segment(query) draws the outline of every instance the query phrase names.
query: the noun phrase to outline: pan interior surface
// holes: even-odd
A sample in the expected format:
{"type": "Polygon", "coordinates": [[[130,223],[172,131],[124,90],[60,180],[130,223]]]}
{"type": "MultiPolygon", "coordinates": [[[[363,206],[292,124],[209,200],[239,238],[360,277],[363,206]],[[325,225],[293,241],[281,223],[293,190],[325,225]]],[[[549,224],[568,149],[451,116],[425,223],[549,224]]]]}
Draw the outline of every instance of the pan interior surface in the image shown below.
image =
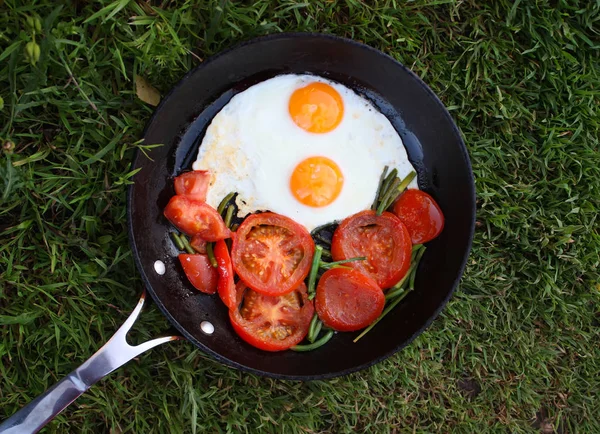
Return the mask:
{"type": "Polygon", "coordinates": [[[130,236],[135,258],[146,287],[164,314],[187,339],[222,363],[258,374],[287,379],[311,379],[335,377],[367,367],[398,351],[424,330],[439,313],[457,286],[469,253],[473,234],[475,207],[474,181],[467,152],[458,130],[443,105],[428,87],[410,71],[389,57],[376,50],[349,40],[319,34],[283,34],[253,40],[210,59],[192,71],[165,97],[147,126],[144,137],[145,145],[160,145],[138,153],[132,165],[139,170],[129,191],[130,236]],[[287,73],[314,74],[342,83],[367,98],[388,118],[403,140],[410,160],[418,173],[420,187],[434,196],[445,214],[445,228],[441,235],[430,244],[418,270],[415,290],[359,342],[351,342],[358,333],[338,333],[328,344],[313,352],[299,353],[291,351],[268,353],[248,345],[237,336],[230,324],[227,310],[217,295],[208,296],[195,290],[187,280],[177,260],[178,251],[169,238],[172,228],[161,212],[174,192],[172,182],[174,176],[191,167],[204,133],[211,120],[234,95],[265,79],[287,73]],[[207,335],[200,329],[203,320],[214,324],[214,333],[207,335]],[[158,259],[166,264],[166,272],[161,275],[155,272],[154,264],[158,259]]]}

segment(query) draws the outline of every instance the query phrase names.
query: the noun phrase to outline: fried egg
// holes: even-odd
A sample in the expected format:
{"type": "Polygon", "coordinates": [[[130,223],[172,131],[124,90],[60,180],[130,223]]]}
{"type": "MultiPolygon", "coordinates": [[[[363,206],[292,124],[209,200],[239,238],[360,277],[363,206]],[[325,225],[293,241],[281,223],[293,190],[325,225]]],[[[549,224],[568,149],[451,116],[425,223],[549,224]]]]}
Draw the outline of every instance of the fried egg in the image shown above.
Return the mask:
{"type": "MultiPolygon", "coordinates": [[[[398,176],[402,178],[414,170],[408,159],[402,140],[387,118],[367,100],[341,84],[313,75],[281,75],[259,83],[234,96],[212,120],[201,143],[193,170],[210,170],[211,178],[206,202],[215,208],[229,192],[237,192],[238,217],[243,217],[254,212],[267,210],[287,216],[305,227],[310,231],[321,225],[341,220],[371,206],[375,198],[380,176],[385,166],[398,169],[398,176]]],[[[417,188],[416,179],[408,187],[417,188]]]]}

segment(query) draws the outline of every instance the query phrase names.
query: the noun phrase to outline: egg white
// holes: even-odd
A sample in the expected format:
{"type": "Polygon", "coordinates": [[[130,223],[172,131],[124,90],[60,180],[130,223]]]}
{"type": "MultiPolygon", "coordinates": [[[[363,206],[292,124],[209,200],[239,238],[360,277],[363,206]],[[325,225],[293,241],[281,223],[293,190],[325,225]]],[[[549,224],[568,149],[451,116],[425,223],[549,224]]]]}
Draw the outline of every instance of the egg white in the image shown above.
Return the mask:
{"type": "MultiPolygon", "coordinates": [[[[237,192],[238,216],[243,217],[253,212],[267,210],[290,217],[310,231],[321,225],[342,219],[370,207],[375,197],[379,179],[384,166],[397,169],[401,178],[413,171],[401,139],[387,118],[368,101],[343,85],[312,75],[281,75],[259,83],[238,94],[214,117],[202,141],[197,158],[193,165],[194,170],[210,170],[211,182],[206,202],[215,208],[229,192],[237,192]],[[288,110],[289,98],[295,90],[315,81],[327,83],[338,91],[344,103],[344,116],[339,125],[328,133],[310,133],[297,126],[293,121],[288,110]],[[339,166],[344,178],[343,188],[336,200],[324,207],[309,207],[297,201],[289,187],[290,178],[297,164],[312,156],[322,156],[330,158],[339,166]]],[[[414,179],[409,188],[418,188],[414,179]]]]}

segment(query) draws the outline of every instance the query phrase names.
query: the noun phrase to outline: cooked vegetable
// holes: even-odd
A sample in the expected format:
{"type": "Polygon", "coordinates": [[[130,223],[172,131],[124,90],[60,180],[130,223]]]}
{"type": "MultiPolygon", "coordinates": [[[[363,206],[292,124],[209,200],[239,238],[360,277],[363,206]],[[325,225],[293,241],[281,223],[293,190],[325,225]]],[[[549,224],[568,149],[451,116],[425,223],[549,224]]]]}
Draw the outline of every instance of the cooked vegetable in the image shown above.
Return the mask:
{"type": "Polygon", "coordinates": [[[411,172],[400,182],[399,178],[395,178],[390,185],[388,190],[385,193],[377,210],[377,212],[379,215],[390,207],[392,203],[394,203],[398,197],[407,187],[414,178],[416,176],[416,172],[411,172]]]}
{"type": "Polygon", "coordinates": [[[179,250],[184,250],[185,248],[185,247],[177,232],[171,232],[171,237],[173,241],[179,250]]]}
{"type": "Polygon", "coordinates": [[[206,244],[206,252],[210,262],[213,267],[216,268],[218,267],[218,262],[217,264],[216,258],[214,254],[214,242],[210,242],[206,244]]]}
{"type": "Polygon", "coordinates": [[[388,175],[388,166],[385,166],[380,177],[375,199],[371,207],[371,210],[376,211],[379,216],[393,204],[398,197],[407,187],[417,174],[413,171],[402,180],[397,177],[398,171],[394,167],[388,175]]]}
{"type": "Polygon", "coordinates": [[[224,221],[226,227],[229,228],[230,228],[232,216],[233,216],[234,208],[236,208],[232,205],[229,205],[227,208],[226,215],[224,221]]]}
{"type": "Polygon", "coordinates": [[[216,261],[218,265],[217,270],[219,276],[217,289],[220,297],[224,304],[230,309],[235,308],[236,304],[236,294],[232,264],[228,248],[224,240],[220,240],[215,243],[214,254],[216,261]]]}
{"type": "Polygon", "coordinates": [[[419,263],[420,262],[422,257],[425,252],[425,248],[424,248],[419,251],[414,260],[415,266],[414,266],[409,278],[409,290],[413,290],[414,288],[415,281],[417,268],[419,263]]]}
{"type": "Polygon", "coordinates": [[[308,289],[308,296],[311,301],[315,297],[315,287],[317,274],[320,266],[321,261],[320,261],[323,250],[322,246],[316,245],[315,250],[309,274],[308,289]]]}
{"type": "Polygon", "coordinates": [[[218,213],[222,215],[226,207],[229,202],[233,197],[235,194],[235,192],[230,192],[229,194],[222,199],[217,208],[218,213]]]}
{"type": "Polygon", "coordinates": [[[374,280],[354,269],[334,268],[325,272],[319,281],[317,288],[315,302],[315,308],[322,322],[327,326],[338,331],[354,331],[364,328],[374,321],[382,312],[385,302],[385,298],[381,289],[374,280]]]}
{"type": "Polygon", "coordinates": [[[302,341],[307,334],[314,311],[313,303],[307,297],[306,286],[302,283],[299,287],[284,295],[276,296],[269,296],[261,294],[247,287],[241,280],[236,286],[236,306],[229,311],[230,320],[235,331],[246,342],[260,349],[268,351],[280,351],[288,349],[302,341]]]}
{"type": "Polygon", "coordinates": [[[394,212],[406,226],[410,235],[413,244],[425,243],[437,237],[443,229],[444,225],[444,216],[439,206],[429,194],[423,191],[414,189],[409,189],[403,193],[395,204],[393,210],[394,212]]]}
{"type": "Polygon", "coordinates": [[[176,227],[182,232],[188,235],[198,235],[207,241],[215,241],[230,237],[231,232],[227,228],[217,210],[203,202],[193,200],[181,195],[176,195],[171,198],[164,211],[165,217],[176,227]]]}
{"type": "Polygon", "coordinates": [[[185,251],[189,254],[195,254],[196,252],[192,247],[189,242],[187,238],[184,234],[180,234],[179,237],[184,247],[185,251]]]}
{"type": "Polygon", "coordinates": [[[216,210],[205,203],[209,177],[208,172],[199,171],[184,173],[175,179],[176,196],[172,197],[163,213],[182,233],[171,232],[171,237],[178,248],[189,252],[178,256],[188,280],[199,290],[209,294],[217,292],[228,309],[233,328],[242,339],[255,347],[268,351],[311,351],[327,343],[336,331],[364,330],[353,342],[358,341],[395,307],[414,287],[418,265],[425,251],[424,243],[436,237],[443,228],[444,218],[438,205],[428,194],[419,190],[405,190],[417,174],[413,171],[401,181],[396,168],[388,172],[387,165],[381,174],[375,199],[370,210],[360,212],[345,219],[341,224],[333,223],[316,228],[312,234],[318,245],[304,227],[284,216],[268,212],[250,215],[239,225],[231,223],[237,206],[230,204],[236,193],[229,193],[221,202],[216,210]],[[234,269],[241,279],[234,284],[234,269]],[[385,211],[394,203],[394,214],[385,211]],[[237,231],[232,240],[225,241],[233,235],[230,228],[237,231]],[[309,344],[298,345],[305,337],[309,344]],[[308,276],[308,287],[301,282],[308,276]],[[390,288],[385,295],[381,288],[390,288]],[[185,234],[192,236],[191,243],[185,234]]]}
{"type": "Polygon", "coordinates": [[[404,287],[407,280],[414,276],[416,268],[421,257],[424,252],[424,246],[420,245],[413,246],[413,253],[411,261],[411,265],[406,275],[395,285],[391,288],[389,290],[385,295],[386,301],[394,298],[399,295],[405,291],[404,287]],[[415,261],[415,259],[418,255],[418,260],[415,261]]]}
{"type": "Polygon", "coordinates": [[[308,332],[307,339],[309,342],[314,343],[320,332],[322,328],[323,324],[316,313],[315,313],[311,321],[308,332]]]}
{"type": "Polygon", "coordinates": [[[203,239],[200,236],[196,235],[191,238],[190,245],[195,251],[202,254],[206,254],[207,245],[207,241],[203,239]]]}
{"type": "Polygon", "coordinates": [[[315,342],[310,344],[304,345],[296,345],[290,348],[290,349],[294,351],[301,352],[311,351],[320,347],[327,343],[333,336],[335,331],[329,330],[322,338],[315,342]]]}
{"type": "Polygon", "coordinates": [[[379,197],[377,209],[379,208],[379,204],[380,204],[383,198],[387,193],[391,184],[397,177],[397,173],[398,173],[396,168],[395,168],[390,171],[390,172],[386,177],[382,186],[382,188],[380,192],[379,197]]]}
{"type": "Polygon", "coordinates": [[[217,289],[218,277],[217,272],[211,265],[206,255],[196,254],[179,254],[179,260],[188,279],[193,286],[200,291],[209,294],[214,294],[217,289]]]}
{"type": "Polygon", "coordinates": [[[328,269],[339,267],[342,265],[347,263],[366,260],[366,256],[361,256],[363,257],[358,257],[332,262],[326,262],[320,261],[319,263],[319,267],[327,270],[328,269]]]}
{"type": "Polygon", "coordinates": [[[240,278],[250,287],[261,294],[274,296],[288,293],[294,290],[308,275],[313,257],[315,248],[314,242],[305,228],[287,217],[273,213],[267,212],[248,216],[239,227],[233,240],[231,254],[234,269],[240,278]]]}
{"type": "Polygon", "coordinates": [[[349,217],[340,224],[334,233],[332,245],[332,257],[336,261],[365,256],[367,260],[348,263],[348,266],[353,268],[374,279],[379,286],[384,289],[393,286],[405,275],[410,265],[411,250],[412,246],[409,233],[403,223],[393,214],[386,212],[379,216],[372,210],[366,210],[349,217]]]}
{"type": "Polygon", "coordinates": [[[395,177],[390,184],[384,195],[382,197],[379,205],[377,209],[377,215],[381,215],[387,208],[386,204],[390,201],[390,196],[394,195],[394,193],[401,182],[399,178],[395,177]]]}
{"type": "Polygon", "coordinates": [[[177,195],[182,195],[194,200],[205,202],[206,200],[206,196],[210,181],[210,175],[208,171],[193,171],[184,173],[175,178],[174,183],[174,187],[177,195]]]}
{"type": "Polygon", "coordinates": [[[388,166],[386,165],[383,170],[379,180],[378,187],[376,192],[375,199],[371,207],[372,210],[377,210],[380,197],[384,182],[385,182],[386,177],[388,169],[388,166]]]}

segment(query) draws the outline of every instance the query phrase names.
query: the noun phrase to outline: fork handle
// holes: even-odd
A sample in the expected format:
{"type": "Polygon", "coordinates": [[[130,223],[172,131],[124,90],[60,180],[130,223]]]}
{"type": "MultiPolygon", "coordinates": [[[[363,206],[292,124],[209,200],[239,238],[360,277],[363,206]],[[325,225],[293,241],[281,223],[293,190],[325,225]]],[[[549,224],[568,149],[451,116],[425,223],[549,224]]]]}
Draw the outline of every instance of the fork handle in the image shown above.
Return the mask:
{"type": "Polygon", "coordinates": [[[23,434],[36,433],[57,415],[95,383],[136,356],[158,345],[182,338],[178,336],[169,336],[155,339],[136,346],[130,346],[125,337],[140,313],[146,297],[146,292],[144,291],[136,307],[125,322],[107,343],[79,367],[13,415],[0,424],[0,434],[23,434]]]}

